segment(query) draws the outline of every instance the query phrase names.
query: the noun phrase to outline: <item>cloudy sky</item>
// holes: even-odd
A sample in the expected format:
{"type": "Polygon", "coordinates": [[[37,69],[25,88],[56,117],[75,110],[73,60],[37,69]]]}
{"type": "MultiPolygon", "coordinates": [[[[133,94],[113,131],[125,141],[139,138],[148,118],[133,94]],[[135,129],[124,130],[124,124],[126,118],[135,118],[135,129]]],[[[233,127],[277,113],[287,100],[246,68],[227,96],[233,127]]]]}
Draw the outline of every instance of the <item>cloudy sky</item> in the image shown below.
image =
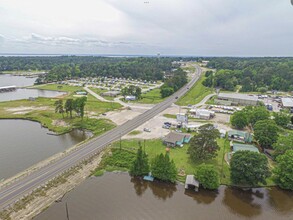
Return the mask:
{"type": "Polygon", "coordinates": [[[159,52],[163,55],[190,55],[213,56],[293,56],[293,7],[290,0],[0,0],[0,53],[74,54],[138,54],[153,55],[159,52]]]}

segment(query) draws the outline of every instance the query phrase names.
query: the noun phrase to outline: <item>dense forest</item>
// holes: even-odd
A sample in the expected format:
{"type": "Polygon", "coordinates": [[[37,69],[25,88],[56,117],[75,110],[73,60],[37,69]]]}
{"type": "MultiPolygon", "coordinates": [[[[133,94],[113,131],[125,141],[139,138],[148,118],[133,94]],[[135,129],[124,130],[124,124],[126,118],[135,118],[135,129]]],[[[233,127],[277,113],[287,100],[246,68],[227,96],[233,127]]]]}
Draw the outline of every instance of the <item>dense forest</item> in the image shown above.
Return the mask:
{"type": "Polygon", "coordinates": [[[0,71],[25,70],[46,70],[48,73],[43,80],[46,82],[58,81],[71,78],[80,77],[95,77],[100,76],[133,78],[147,80],[162,80],[165,72],[170,72],[174,68],[178,68],[178,66],[171,63],[177,58],[156,58],[154,57],[150,58],[146,57],[130,58],[125,57],[119,58],[87,56],[58,56],[56,57],[0,57],[0,71]]]}
{"type": "Polygon", "coordinates": [[[246,92],[256,91],[259,92],[264,92],[269,90],[293,91],[293,58],[277,58],[234,58],[224,57],[222,58],[204,58],[209,61],[208,66],[210,68],[217,69],[216,73],[212,74],[210,71],[206,75],[206,79],[203,84],[210,87],[219,87],[223,89],[232,91],[235,90],[237,85],[241,85],[241,90],[239,91],[246,92]]]}

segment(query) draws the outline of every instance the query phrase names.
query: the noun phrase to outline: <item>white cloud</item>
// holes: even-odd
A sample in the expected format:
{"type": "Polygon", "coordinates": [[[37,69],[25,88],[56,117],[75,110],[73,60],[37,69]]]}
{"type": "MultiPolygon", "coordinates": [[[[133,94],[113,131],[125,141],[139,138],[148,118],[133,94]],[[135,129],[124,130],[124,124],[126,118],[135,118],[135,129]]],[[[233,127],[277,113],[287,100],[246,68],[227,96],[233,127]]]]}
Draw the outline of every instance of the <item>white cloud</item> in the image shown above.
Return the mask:
{"type": "Polygon", "coordinates": [[[64,53],[109,53],[125,54],[129,53],[144,54],[148,53],[153,54],[159,51],[163,54],[225,55],[293,55],[293,45],[290,40],[293,35],[293,8],[288,0],[257,0],[236,1],[232,0],[149,0],[147,5],[144,0],[41,0],[28,0],[24,1],[14,0],[0,0],[0,33],[4,35],[6,39],[0,36],[1,50],[7,52],[33,52],[44,53],[54,51],[64,53]]]}

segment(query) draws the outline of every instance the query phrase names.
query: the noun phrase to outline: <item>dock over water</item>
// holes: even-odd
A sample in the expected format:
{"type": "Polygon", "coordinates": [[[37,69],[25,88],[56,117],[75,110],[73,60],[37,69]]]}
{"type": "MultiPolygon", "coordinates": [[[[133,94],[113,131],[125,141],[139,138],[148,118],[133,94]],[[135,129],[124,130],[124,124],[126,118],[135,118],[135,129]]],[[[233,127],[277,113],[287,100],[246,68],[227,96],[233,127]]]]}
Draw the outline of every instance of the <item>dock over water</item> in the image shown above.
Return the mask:
{"type": "Polygon", "coordinates": [[[0,87],[0,92],[7,92],[14,91],[18,88],[17,87],[13,85],[14,86],[8,86],[0,87]]]}

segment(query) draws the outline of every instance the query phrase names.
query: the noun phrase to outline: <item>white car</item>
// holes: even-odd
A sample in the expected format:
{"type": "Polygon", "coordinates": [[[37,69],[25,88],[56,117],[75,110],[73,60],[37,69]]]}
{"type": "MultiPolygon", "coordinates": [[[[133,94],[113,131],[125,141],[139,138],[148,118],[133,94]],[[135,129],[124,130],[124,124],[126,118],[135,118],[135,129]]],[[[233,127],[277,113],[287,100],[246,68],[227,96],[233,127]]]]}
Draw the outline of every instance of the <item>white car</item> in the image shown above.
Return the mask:
{"type": "Polygon", "coordinates": [[[144,131],[146,132],[150,132],[152,131],[148,128],[144,128],[144,131]]]}

